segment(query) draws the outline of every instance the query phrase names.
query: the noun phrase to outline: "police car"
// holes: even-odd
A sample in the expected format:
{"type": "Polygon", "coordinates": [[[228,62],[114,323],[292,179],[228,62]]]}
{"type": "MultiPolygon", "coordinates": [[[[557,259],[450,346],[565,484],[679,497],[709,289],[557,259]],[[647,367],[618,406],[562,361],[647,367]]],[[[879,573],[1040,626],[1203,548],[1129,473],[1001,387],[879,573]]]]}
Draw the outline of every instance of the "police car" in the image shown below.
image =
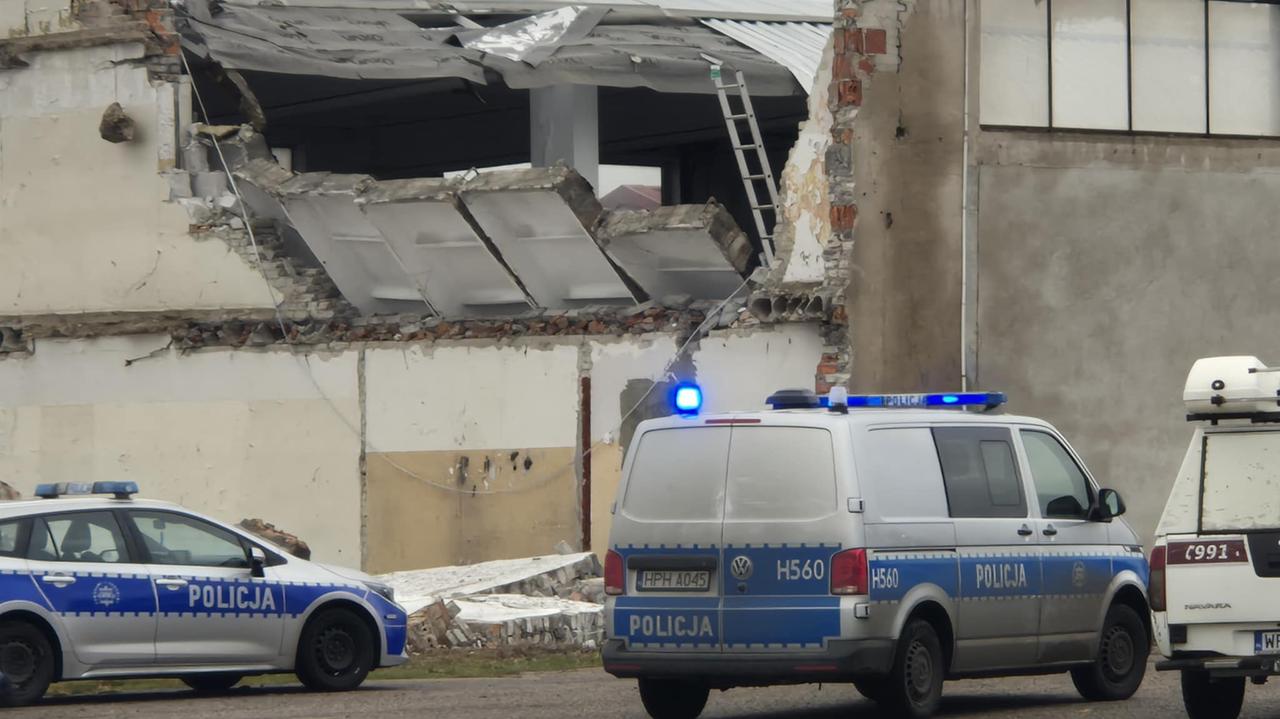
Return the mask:
{"type": "Polygon", "coordinates": [[[1156,669],[1180,671],[1184,705],[1191,718],[1234,719],[1241,711],[1247,678],[1259,684],[1280,673],[1280,603],[1275,602],[1280,585],[1280,399],[1280,369],[1269,368],[1253,356],[1211,357],[1196,361],[1187,378],[1184,394],[1188,420],[1197,424],[1158,526],[1152,557],[1151,597],[1158,649],[1167,659],[1156,664],[1156,669]]]}
{"type": "Polygon", "coordinates": [[[810,392],[789,389],[768,398],[774,410],[699,416],[700,391],[684,385],[674,393],[679,415],[641,423],[625,459],[606,560],[607,636],[603,652],[605,669],[616,677],[637,678],[643,705],[655,719],[699,716],[712,689],[804,682],[848,682],[898,716],[925,717],[938,707],[944,678],[1069,671],[1080,694],[1096,701],[1132,696],[1144,676],[1150,638],[1147,592],[1148,567],[1137,536],[1121,519],[1125,507],[1116,491],[1098,488],[1064,437],[1042,420],[991,413],[1005,398],[998,393],[874,396],[849,396],[840,389],[821,401],[810,392]]]}
{"type": "Polygon", "coordinates": [[[38,499],[0,503],[0,670],[5,680],[0,702],[17,705],[38,701],[52,681],[150,676],[176,676],[197,691],[210,692],[228,689],[244,676],[292,671],[311,689],[331,691],[355,689],[373,668],[405,662],[406,615],[389,588],[356,571],[330,567],[285,555],[251,534],[166,502],[131,499],[138,490],[134,482],[38,485],[38,499]]]}

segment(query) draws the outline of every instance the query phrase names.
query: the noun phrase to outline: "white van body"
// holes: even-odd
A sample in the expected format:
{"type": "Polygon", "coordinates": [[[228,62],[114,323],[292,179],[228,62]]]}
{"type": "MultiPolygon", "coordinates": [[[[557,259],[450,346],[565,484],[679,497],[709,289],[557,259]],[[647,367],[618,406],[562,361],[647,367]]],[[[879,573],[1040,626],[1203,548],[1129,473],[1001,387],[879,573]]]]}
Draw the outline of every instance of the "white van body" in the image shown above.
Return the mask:
{"type": "Polygon", "coordinates": [[[1098,507],[1099,489],[1065,439],[1049,424],[1032,418],[954,410],[906,409],[804,409],[666,418],[641,423],[627,453],[610,536],[610,561],[626,570],[607,605],[605,670],[624,678],[662,678],[717,688],[778,683],[855,681],[864,693],[876,695],[876,682],[892,676],[907,623],[923,618],[936,632],[943,654],[938,678],[1090,669],[1099,662],[1102,630],[1110,608],[1120,603],[1140,618],[1130,658],[1145,664],[1147,564],[1130,526],[1098,507]],[[864,586],[835,588],[832,575],[845,570],[850,551],[866,558],[864,586]]]}
{"type": "Polygon", "coordinates": [[[1280,423],[1280,375],[1251,355],[1200,359],[1189,374],[1184,394],[1189,420],[1198,422],[1158,526],[1152,558],[1152,602],[1155,636],[1159,652],[1167,658],[1157,669],[1182,671],[1184,699],[1189,715],[1234,718],[1241,709],[1246,676],[1260,682],[1280,672],[1280,605],[1274,600],[1280,583],[1280,423]]]}

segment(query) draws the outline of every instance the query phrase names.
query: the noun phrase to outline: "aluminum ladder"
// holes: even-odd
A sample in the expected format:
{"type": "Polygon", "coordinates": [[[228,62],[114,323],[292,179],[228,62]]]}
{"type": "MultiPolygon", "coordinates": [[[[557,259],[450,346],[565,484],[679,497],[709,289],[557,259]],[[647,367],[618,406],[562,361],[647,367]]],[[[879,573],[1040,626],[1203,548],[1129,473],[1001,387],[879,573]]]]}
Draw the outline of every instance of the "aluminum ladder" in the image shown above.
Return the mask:
{"type": "Polygon", "coordinates": [[[773,231],[778,219],[779,205],[777,185],[764,146],[759,127],[742,71],[735,71],[733,82],[725,84],[721,65],[712,58],[706,58],[712,61],[711,72],[727,128],[761,243],[764,263],[767,267],[772,264],[774,254],[773,231]],[[741,110],[735,110],[730,101],[730,91],[736,91],[740,101],[741,110]],[[758,185],[764,183],[768,196],[768,203],[762,203],[759,198],[758,185]],[[743,141],[741,123],[746,123],[749,130],[749,140],[743,141]],[[756,159],[755,169],[748,162],[746,152],[754,152],[756,159]],[[769,221],[763,216],[766,212],[770,213],[769,221]]]}

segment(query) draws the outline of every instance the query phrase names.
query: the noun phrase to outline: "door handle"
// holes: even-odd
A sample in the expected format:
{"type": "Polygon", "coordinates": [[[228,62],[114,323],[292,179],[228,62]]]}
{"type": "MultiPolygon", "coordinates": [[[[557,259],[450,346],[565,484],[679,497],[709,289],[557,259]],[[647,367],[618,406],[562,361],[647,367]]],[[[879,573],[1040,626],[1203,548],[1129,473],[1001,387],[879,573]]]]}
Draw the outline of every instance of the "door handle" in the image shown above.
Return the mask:
{"type": "Polygon", "coordinates": [[[45,583],[55,585],[59,587],[64,587],[74,583],[76,581],[75,577],[67,575],[45,575],[40,579],[45,583]]]}
{"type": "Polygon", "coordinates": [[[1031,536],[1033,533],[1033,531],[1028,524],[1024,524],[1017,530],[1018,536],[1031,536]]]}
{"type": "Polygon", "coordinates": [[[188,585],[188,581],[180,578],[162,578],[155,580],[155,585],[168,588],[172,590],[176,590],[188,585]]]}
{"type": "Polygon", "coordinates": [[[1045,527],[1042,532],[1046,536],[1054,536],[1058,534],[1058,530],[1054,526],[1050,524],[1045,527]]]}

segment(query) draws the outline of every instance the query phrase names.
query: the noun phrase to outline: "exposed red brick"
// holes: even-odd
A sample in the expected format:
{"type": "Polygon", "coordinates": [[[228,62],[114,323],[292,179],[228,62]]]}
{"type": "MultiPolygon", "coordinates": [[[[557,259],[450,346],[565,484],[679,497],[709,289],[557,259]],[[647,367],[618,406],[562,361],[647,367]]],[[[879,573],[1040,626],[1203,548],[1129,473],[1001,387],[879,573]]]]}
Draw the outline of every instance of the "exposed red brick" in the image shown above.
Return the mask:
{"type": "Polygon", "coordinates": [[[845,232],[852,231],[856,222],[857,210],[855,205],[850,204],[848,205],[832,205],[831,210],[831,221],[833,231],[840,232],[845,232]]]}
{"type": "Polygon", "coordinates": [[[867,29],[863,31],[864,42],[863,46],[865,54],[885,54],[887,51],[887,35],[885,29],[867,29]]]}
{"type": "Polygon", "coordinates": [[[860,80],[856,78],[850,79],[841,79],[838,81],[837,94],[837,102],[839,106],[846,107],[851,106],[860,107],[862,103],[862,85],[860,80]]]}
{"type": "Polygon", "coordinates": [[[825,378],[819,377],[815,377],[815,393],[821,396],[829,393],[833,386],[831,383],[826,381],[825,378]]]}
{"type": "Polygon", "coordinates": [[[853,68],[853,61],[856,56],[847,54],[841,54],[834,57],[832,69],[833,77],[837,80],[854,77],[853,68]]]}
{"type": "Polygon", "coordinates": [[[841,10],[840,16],[845,19],[853,20],[858,18],[860,14],[858,7],[848,7],[841,10]]]}
{"type": "Polygon", "coordinates": [[[832,311],[831,320],[832,324],[843,324],[847,322],[847,311],[844,304],[836,304],[832,311]]]}
{"type": "Polygon", "coordinates": [[[863,56],[858,63],[858,69],[864,76],[873,74],[875,70],[875,63],[871,58],[863,56]]]}
{"type": "Polygon", "coordinates": [[[843,35],[847,52],[859,54],[863,53],[864,39],[862,30],[855,28],[847,28],[836,35],[843,35]]]}
{"type": "Polygon", "coordinates": [[[833,38],[833,48],[835,55],[839,56],[845,53],[848,46],[846,39],[848,32],[847,30],[840,30],[835,32],[833,38]]]}

